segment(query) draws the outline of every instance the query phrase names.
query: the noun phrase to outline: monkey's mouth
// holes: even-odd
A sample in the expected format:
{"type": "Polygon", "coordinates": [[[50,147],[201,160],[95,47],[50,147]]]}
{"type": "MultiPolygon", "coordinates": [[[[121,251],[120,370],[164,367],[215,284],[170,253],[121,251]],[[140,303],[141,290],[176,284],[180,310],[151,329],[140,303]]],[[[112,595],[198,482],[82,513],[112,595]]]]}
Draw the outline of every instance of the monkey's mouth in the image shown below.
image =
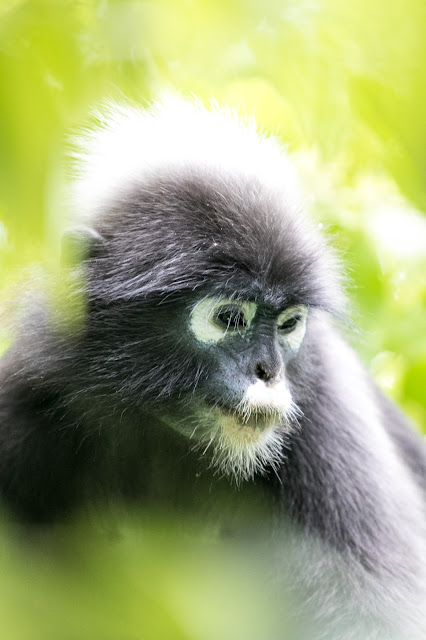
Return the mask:
{"type": "Polygon", "coordinates": [[[219,412],[220,418],[231,419],[238,427],[252,429],[260,430],[262,431],[278,425],[283,421],[283,416],[280,412],[273,410],[254,408],[250,410],[241,411],[236,408],[231,408],[225,405],[216,403],[212,403],[210,407],[212,411],[219,412]]]}

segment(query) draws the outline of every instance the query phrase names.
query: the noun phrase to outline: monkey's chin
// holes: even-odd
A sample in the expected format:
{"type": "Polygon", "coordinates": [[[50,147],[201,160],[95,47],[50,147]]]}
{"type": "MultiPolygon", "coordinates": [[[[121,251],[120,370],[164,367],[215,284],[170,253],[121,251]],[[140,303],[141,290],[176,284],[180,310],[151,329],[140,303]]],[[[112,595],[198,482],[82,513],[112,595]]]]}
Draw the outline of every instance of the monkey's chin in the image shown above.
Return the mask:
{"type": "Polygon", "coordinates": [[[230,476],[238,483],[253,478],[256,473],[264,473],[268,467],[278,467],[283,457],[283,439],[285,430],[282,426],[280,418],[275,414],[253,414],[247,417],[243,417],[238,414],[219,409],[219,415],[216,422],[212,461],[211,465],[219,473],[230,476]]]}
{"type": "Polygon", "coordinates": [[[210,456],[210,466],[217,474],[229,476],[238,484],[243,481],[252,479],[256,474],[262,474],[271,469],[276,471],[284,458],[283,452],[286,434],[290,431],[290,422],[286,417],[276,412],[257,412],[245,416],[227,409],[216,407],[199,414],[198,418],[200,422],[200,438],[196,448],[200,451],[202,456],[210,456]]]}
{"type": "Polygon", "coordinates": [[[228,476],[237,484],[272,470],[276,472],[283,461],[286,438],[297,423],[297,409],[293,404],[288,412],[284,413],[273,410],[253,411],[248,415],[223,407],[207,405],[198,409],[185,420],[175,420],[170,417],[166,421],[169,425],[193,442],[192,449],[197,452],[201,458],[208,460],[210,468],[218,475],[228,476]]]}

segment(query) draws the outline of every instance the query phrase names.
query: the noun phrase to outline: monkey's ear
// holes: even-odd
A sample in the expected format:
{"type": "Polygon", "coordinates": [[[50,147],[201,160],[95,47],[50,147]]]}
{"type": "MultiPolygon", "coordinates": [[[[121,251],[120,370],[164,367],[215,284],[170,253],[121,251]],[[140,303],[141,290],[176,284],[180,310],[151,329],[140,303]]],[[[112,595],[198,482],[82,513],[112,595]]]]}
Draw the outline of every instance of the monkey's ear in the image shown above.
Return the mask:
{"type": "Polygon", "coordinates": [[[84,225],[79,225],[65,230],[63,235],[61,245],[61,264],[64,266],[75,266],[87,259],[101,256],[105,247],[105,241],[103,237],[93,229],[84,225]]]}

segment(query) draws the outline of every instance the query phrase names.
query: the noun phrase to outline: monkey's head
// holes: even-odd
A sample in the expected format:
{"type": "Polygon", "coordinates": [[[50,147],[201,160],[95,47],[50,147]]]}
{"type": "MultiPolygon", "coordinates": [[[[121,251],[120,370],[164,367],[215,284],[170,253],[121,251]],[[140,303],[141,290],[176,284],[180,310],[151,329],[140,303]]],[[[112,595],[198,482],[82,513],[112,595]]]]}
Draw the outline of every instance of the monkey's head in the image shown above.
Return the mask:
{"type": "MultiPolygon", "coordinates": [[[[100,127],[85,140],[87,153],[77,191],[77,206],[90,216],[90,226],[78,232],[88,307],[85,332],[80,349],[80,384],[93,396],[108,397],[120,414],[127,411],[139,429],[149,416],[189,438],[188,447],[197,447],[218,470],[242,480],[280,461],[284,436],[298,424],[297,387],[303,383],[302,353],[309,348],[309,330],[317,310],[333,310],[339,302],[338,283],[330,273],[335,270],[333,258],[315,231],[305,221],[296,200],[293,171],[276,141],[260,136],[252,125],[243,125],[228,113],[213,111],[179,100],[171,100],[148,112],[127,108],[109,108],[100,127]]],[[[67,246],[73,246],[75,233],[67,236],[67,246]]]]}

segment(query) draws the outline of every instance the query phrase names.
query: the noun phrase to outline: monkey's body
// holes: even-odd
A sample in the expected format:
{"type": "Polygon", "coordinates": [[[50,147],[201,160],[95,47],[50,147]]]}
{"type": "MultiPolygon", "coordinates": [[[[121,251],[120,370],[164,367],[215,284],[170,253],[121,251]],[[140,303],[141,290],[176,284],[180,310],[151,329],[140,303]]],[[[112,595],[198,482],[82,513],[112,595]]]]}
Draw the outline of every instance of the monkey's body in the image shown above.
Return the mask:
{"type": "MultiPolygon", "coordinates": [[[[69,338],[44,314],[29,319],[19,340],[2,359],[0,395],[0,485],[4,501],[21,519],[40,522],[58,519],[83,503],[121,496],[151,504],[180,505],[202,510],[223,490],[236,505],[252,485],[258,487],[276,521],[284,521],[277,552],[282,570],[311,605],[320,625],[317,638],[420,640],[426,637],[426,455],[423,443],[392,404],[381,395],[335,329],[329,316],[341,313],[343,301],[332,254],[300,215],[289,165],[274,142],[262,139],[230,118],[179,102],[155,115],[130,110],[111,113],[105,129],[93,137],[76,201],[89,215],[92,232],[80,231],[81,263],[74,268],[83,274],[88,313],[83,328],[69,338]],[[181,151],[187,132],[192,131],[194,141],[181,151]]],[[[67,247],[72,254],[75,237],[69,236],[67,247]]]]}

